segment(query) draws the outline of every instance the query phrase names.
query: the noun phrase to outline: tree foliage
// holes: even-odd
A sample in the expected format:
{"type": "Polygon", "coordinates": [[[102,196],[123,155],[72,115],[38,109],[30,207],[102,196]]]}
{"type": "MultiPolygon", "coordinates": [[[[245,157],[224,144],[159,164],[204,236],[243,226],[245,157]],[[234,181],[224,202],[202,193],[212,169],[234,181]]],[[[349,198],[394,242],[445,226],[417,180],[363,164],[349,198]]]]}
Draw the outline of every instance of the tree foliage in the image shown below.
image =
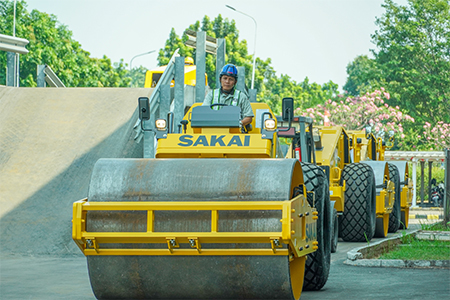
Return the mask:
{"type": "Polygon", "coordinates": [[[315,83],[310,83],[307,76],[304,81],[299,83],[293,80],[287,75],[282,74],[279,78],[275,76],[264,82],[262,89],[258,94],[259,100],[268,103],[273,110],[277,113],[281,112],[282,99],[286,97],[290,97],[294,98],[294,106],[298,112],[304,111],[308,108],[313,107],[328,100],[328,99],[336,97],[338,93],[338,85],[330,81],[322,85],[315,83]]]}
{"type": "MultiPolygon", "coordinates": [[[[16,12],[16,36],[27,39],[29,43],[26,47],[30,53],[20,56],[20,86],[36,87],[37,65],[48,64],[67,87],[118,87],[129,86],[131,78],[127,76],[126,64],[122,60],[112,65],[111,60],[105,56],[101,58],[91,58],[90,53],[82,49],[80,43],[72,39],[72,33],[66,26],[59,23],[55,15],[51,15],[35,10],[27,12],[25,1],[18,1],[16,12]]],[[[0,1],[0,33],[12,36],[13,12],[14,1],[0,1]]],[[[6,52],[0,50],[0,65],[5,67],[0,68],[0,84],[6,84],[6,52]]]]}
{"type": "Polygon", "coordinates": [[[408,0],[408,6],[398,5],[391,0],[385,0],[384,7],[386,12],[375,20],[379,29],[372,35],[372,39],[377,48],[372,51],[373,59],[366,56],[359,56],[347,66],[348,79],[343,89],[349,94],[355,96],[364,95],[367,91],[377,89],[382,86],[389,90],[391,95],[390,104],[399,108],[405,114],[412,116],[416,122],[406,124],[404,130],[404,140],[398,144],[402,149],[413,150],[424,150],[441,149],[449,146],[450,100],[450,2],[443,0],[408,0]]]}
{"type": "MultiPolygon", "coordinates": [[[[322,85],[315,83],[310,83],[308,78],[299,83],[293,80],[287,75],[283,75],[277,76],[276,72],[271,65],[271,58],[264,60],[257,57],[256,64],[254,88],[258,91],[257,97],[259,101],[268,103],[276,113],[280,113],[281,109],[281,101],[283,97],[293,97],[295,101],[295,105],[303,109],[313,106],[324,101],[329,98],[338,95],[338,85],[330,81],[322,85]]],[[[247,86],[251,86],[251,76],[253,65],[253,56],[248,53],[246,40],[239,40],[239,33],[234,20],[223,19],[220,13],[213,21],[206,15],[201,22],[197,21],[187,28],[194,31],[205,31],[207,35],[216,38],[224,38],[226,43],[226,62],[245,67],[246,73],[245,82],[247,86]]],[[[173,27],[164,48],[160,50],[158,59],[159,65],[166,65],[174,51],[178,48],[180,56],[192,56],[195,60],[195,50],[184,45],[188,38],[184,33],[180,38],[176,33],[173,27]]],[[[208,76],[208,85],[212,88],[216,88],[215,63],[215,56],[211,54],[206,54],[206,72],[208,76]]]]}
{"type": "Polygon", "coordinates": [[[377,18],[376,24],[380,27],[372,37],[379,50],[373,53],[394,96],[393,101],[398,105],[402,105],[405,110],[421,122],[436,120],[450,122],[450,5],[448,1],[442,0],[408,0],[409,7],[397,5],[391,0],[386,0],[384,7],[387,11],[381,18],[377,18]]]}
{"type": "Polygon", "coordinates": [[[138,88],[140,87],[144,87],[145,83],[145,75],[148,69],[142,66],[138,66],[140,67],[134,67],[127,73],[130,78],[132,79],[130,85],[132,87],[138,88]]]}
{"type": "Polygon", "coordinates": [[[450,123],[450,5],[448,1],[442,0],[408,0],[408,6],[398,5],[391,0],[385,0],[383,7],[387,11],[375,21],[379,28],[372,36],[373,41],[378,48],[373,51],[374,59],[370,59],[366,56],[359,56],[347,67],[348,79],[344,89],[352,95],[364,94],[367,89],[383,86],[391,92],[391,100],[393,104],[401,107],[404,112],[414,117],[419,125],[428,122],[434,124],[439,121],[450,123]]]}
{"type": "MultiPolygon", "coordinates": [[[[201,23],[197,21],[193,24],[189,25],[187,29],[195,31],[204,31],[209,36],[216,38],[225,38],[226,48],[226,59],[227,63],[231,63],[240,66],[244,66],[246,69],[251,71],[252,67],[251,61],[252,57],[248,55],[246,41],[239,41],[239,34],[234,20],[223,19],[221,15],[220,15],[211,22],[208,16],[204,17],[201,23]]],[[[177,35],[174,28],[172,28],[164,48],[159,51],[158,62],[160,66],[167,64],[174,51],[179,48],[179,55],[186,57],[193,57],[195,62],[196,57],[196,53],[195,49],[184,45],[188,38],[184,32],[181,38],[177,35]]],[[[206,57],[206,71],[208,78],[208,85],[214,89],[216,85],[215,66],[215,56],[207,52],[206,57]]],[[[249,85],[251,79],[246,75],[246,84],[249,85]]]]}
{"type": "Polygon", "coordinates": [[[354,61],[348,64],[346,69],[348,77],[346,82],[343,88],[349,95],[356,96],[363,95],[374,88],[379,86],[383,86],[382,82],[384,83],[382,79],[381,71],[378,67],[377,63],[374,59],[370,59],[367,55],[360,55],[355,58],[354,61]]]}
{"type": "MultiPolygon", "coordinates": [[[[423,137],[427,142],[425,145],[429,148],[423,147],[427,150],[442,150],[445,148],[450,148],[450,124],[447,124],[441,121],[439,121],[433,128],[430,123],[426,122],[424,126],[423,137]]],[[[420,135],[419,138],[423,138],[420,135]]]]}

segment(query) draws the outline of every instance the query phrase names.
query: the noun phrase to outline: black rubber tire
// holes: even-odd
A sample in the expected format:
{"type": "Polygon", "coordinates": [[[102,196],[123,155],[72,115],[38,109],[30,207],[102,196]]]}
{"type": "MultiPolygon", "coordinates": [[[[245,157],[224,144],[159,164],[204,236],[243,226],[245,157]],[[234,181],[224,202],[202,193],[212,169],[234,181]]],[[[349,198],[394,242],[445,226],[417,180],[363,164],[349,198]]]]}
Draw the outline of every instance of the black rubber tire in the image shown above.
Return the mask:
{"type": "Polygon", "coordinates": [[[393,209],[389,216],[389,223],[388,232],[393,233],[397,232],[400,227],[401,219],[401,205],[400,200],[401,202],[400,179],[399,172],[397,166],[396,166],[392,164],[388,163],[390,178],[391,181],[394,182],[395,188],[395,201],[393,207],[393,209]]]}
{"type": "Polygon", "coordinates": [[[329,187],[328,180],[323,170],[319,167],[310,163],[301,163],[306,190],[314,192],[315,198],[315,202],[311,193],[307,193],[307,199],[309,204],[317,209],[318,213],[317,228],[317,232],[318,250],[308,255],[305,266],[305,275],[304,279],[303,290],[320,290],[327,282],[329,274],[331,258],[331,233],[329,187]]]}
{"type": "Polygon", "coordinates": [[[340,218],[339,227],[340,235],[344,241],[353,242],[363,242],[371,240],[375,233],[376,207],[376,198],[374,172],[369,165],[362,163],[353,163],[345,166],[342,175],[343,180],[345,180],[346,184],[344,208],[344,212],[340,218]]]}
{"type": "Polygon", "coordinates": [[[337,211],[334,207],[333,210],[331,220],[333,220],[332,224],[332,228],[331,233],[332,233],[331,240],[331,253],[336,253],[338,244],[339,226],[339,221],[337,213],[337,211]]]}
{"type": "Polygon", "coordinates": [[[385,238],[387,235],[387,231],[385,234],[384,219],[382,218],[376,218],[376,228],[375,232],[374,237],[381,238],[385,238]]]}

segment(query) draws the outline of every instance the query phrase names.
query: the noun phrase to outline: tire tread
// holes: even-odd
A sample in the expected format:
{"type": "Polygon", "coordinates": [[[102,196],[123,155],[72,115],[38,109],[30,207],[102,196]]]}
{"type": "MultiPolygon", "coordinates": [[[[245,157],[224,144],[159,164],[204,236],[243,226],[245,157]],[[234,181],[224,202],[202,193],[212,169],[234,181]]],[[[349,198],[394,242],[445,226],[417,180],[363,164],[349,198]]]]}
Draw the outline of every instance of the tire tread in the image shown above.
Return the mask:
{"type": "Polygon", "coordinates": [[[360,163],[354,163],[346,165],[341,176],[346,182],[344,210],[339,222],[340,230],[340,235],[344,241],[355,242],[363,242],[372,239],[375,231],[375,214],[374,207],[375,203],[374,186],[374,173],[371,167],[366,164],[360,163]]]}

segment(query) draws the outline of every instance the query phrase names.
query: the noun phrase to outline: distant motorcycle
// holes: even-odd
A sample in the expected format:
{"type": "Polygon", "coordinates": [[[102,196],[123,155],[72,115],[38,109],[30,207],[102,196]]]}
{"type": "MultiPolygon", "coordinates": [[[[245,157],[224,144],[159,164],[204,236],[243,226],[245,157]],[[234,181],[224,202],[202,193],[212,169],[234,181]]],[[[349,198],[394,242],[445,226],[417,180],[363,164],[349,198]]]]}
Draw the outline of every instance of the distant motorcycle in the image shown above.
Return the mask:
{"type": "Polygon", "coordinates": [[[444,192],[444,187],[443,183],[439,183],[441,184],[437,185],[436,179],[433,178],[431,182],[431,202],[434,206],[438,207],[442,207],[443,206],[444,192]]]}

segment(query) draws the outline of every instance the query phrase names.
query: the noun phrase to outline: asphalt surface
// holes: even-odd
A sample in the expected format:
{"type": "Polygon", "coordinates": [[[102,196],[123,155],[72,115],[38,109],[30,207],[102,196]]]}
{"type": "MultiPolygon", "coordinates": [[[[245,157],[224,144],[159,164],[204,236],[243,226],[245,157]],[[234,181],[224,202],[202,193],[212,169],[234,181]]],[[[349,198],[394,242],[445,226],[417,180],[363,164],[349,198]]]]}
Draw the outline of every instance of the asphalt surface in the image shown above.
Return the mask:
{"type": "MultiPolygon", "coordinates": [[[[366,267],[345,265],[344,262],[347,258],[347,251],[367,245],[367,243],[350,243],[340,241],[338,245],[338,251],[332,255],[332,264],[328,281],[322,290],[313,292],[302,292],[301,299],[390,299],[449,299],[450,295],[450,269],[425,268],[421,269],[366,267]]],[[[406,233],[420,228],[420,224],[411,224],[406,233]]],[[[372,238],[371,244],[384,239],[379,238],[372,238]]],[[[400,234],[400,231],[395,234],[389,233],[387,238],[400,234]]]]}
{"type": "MultiPolygon", "coordinates": [[[[332,254],[332,265],[328,281],[322,291],[308,292],[303,292],[300,299],[432,299],[450,299],[450,269],[410,269],[349,266],[344,264],[349,250],[366,245],[366,243],[353,243],[339,242],[337,253],[332,254]]],[[[90,286],[87,270],[86,258],[82,256],[71,256],[61,257],[10,255],[2,254],[0,268],[0,299],[95,299],[90,286]]],[[[418,225],[412,225],[409,230],[417,229],[418,225]]],[[[394,235],[389,233],[389,237],[394,235]]],[[[381,239],[373,239],[377,241],[381,239]]]]}

